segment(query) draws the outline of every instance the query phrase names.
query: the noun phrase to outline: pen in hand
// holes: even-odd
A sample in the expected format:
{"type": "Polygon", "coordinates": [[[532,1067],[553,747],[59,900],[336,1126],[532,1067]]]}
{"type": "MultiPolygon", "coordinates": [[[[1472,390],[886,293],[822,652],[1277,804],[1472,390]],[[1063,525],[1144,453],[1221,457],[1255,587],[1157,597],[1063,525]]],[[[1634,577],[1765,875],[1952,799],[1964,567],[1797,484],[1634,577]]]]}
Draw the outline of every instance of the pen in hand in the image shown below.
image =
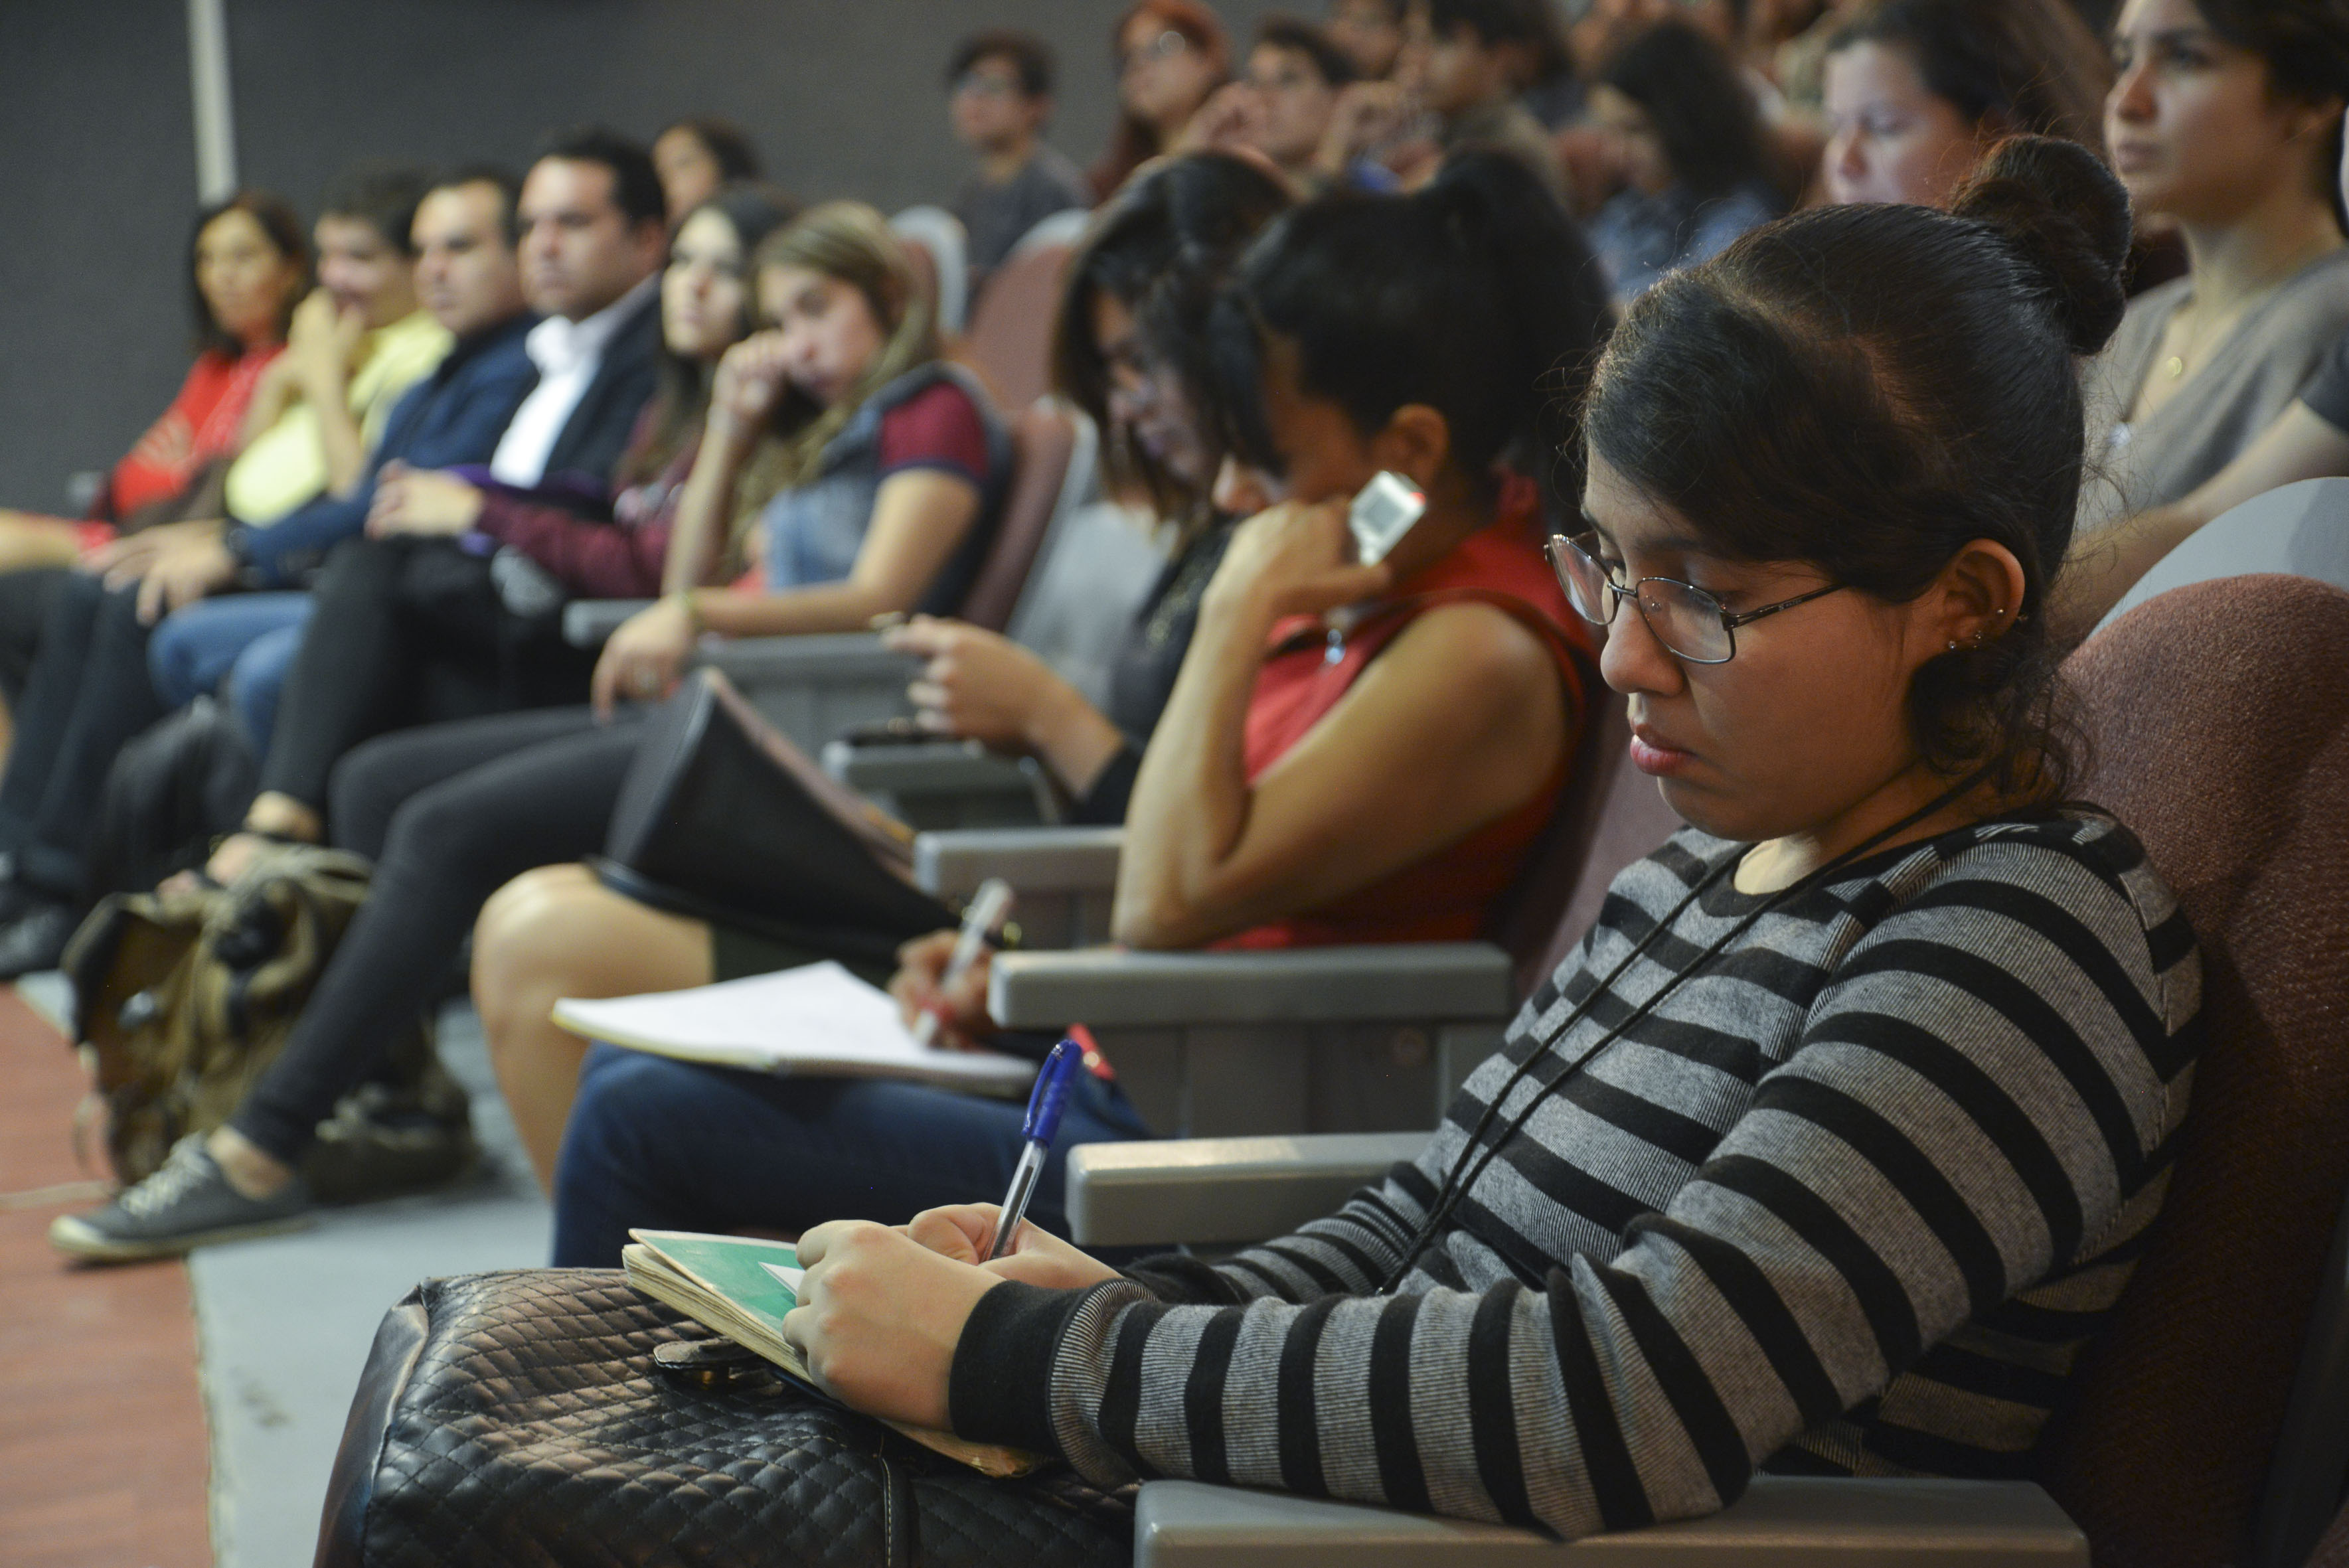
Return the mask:
{"type": "MultiPolygon", "coordinates": [[[[936,988],[941,1000],[961,980],[982,952],[989,933],[999,923],[1013,901],[1012,890],[1001,878],[989,878],[982,883],[966,908],[957,942],[936,988]]],[[[940,1024],[942,1000],[923,1008],[913,1023],[912,1032],[916,1041],[926,1047],[933,1044],[940,1024]]]]}
{"type": "Polygon", "coordinates": [[[1067,1101],[1074,1073],[1082,1061],[1083,1052],[1073,1039],[1063,1038],[1047,1057],[1036,1078],[1022,1130],[1024,1146],[999,1211],[996,1231],[988,1256],[990,1261],[1004,1254],[1019,1226],[1047,1159],[1067,1101]]]}

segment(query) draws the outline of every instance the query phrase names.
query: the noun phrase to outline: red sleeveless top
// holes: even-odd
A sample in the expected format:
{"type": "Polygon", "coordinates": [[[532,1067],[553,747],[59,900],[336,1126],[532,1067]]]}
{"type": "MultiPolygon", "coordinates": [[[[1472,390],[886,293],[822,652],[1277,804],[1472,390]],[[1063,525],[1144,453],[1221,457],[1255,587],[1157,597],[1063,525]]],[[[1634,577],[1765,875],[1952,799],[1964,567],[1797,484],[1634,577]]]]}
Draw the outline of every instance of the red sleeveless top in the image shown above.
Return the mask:
{"type": "Polygon", "coordinates": [[[1534,632],[1557,663],[1568,710],[1559,760],[1541,788],[1518,807],[1384,880],[1315,909],[1245,932],[1212,945],[1225,949],[1466,940],[1481,935],[1495,901],[1507,890],[1551,815],[1575,749],[1587,703],[1575,654],[1595,657],[1588,625],[1571,611],[1534,534],[1532,497],[1506,499],[1500,518],[1409,579],[1336,641],[1319,618],[1297,616],[1277,625],[1245,721],[1244,758],[1251,783],[1301,739],[1330,712],[1370,665],[1418,615],[1444,603],[1491,603],[1534,632]]]}

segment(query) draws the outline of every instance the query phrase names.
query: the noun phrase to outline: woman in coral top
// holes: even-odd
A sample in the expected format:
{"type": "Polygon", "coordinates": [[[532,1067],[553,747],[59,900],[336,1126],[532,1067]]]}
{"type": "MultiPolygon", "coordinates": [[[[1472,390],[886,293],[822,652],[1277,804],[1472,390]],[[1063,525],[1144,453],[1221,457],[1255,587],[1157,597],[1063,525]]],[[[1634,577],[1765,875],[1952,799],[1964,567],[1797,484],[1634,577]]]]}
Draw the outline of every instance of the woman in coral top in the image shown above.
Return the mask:
{"type": "Polygon", "coordinates": [[[200,353],[172,403],[111,470],[86,523],[0,509],[0,570],[69,563],[83,545],[186,513],[192,491],[222,459],[234,454],[249,402],[264,371],[283,349],[291,311],[306,290],[311,259],[300,223],[284,201],[264,192],[243,191],[202,211],[192,228],[188,262],[200,353]]]}
{"type": "MultiPolygon", "coordinates": [[[[1594,355],[1609,319],[1597,267],[1552,199],[1506,155],[1474,154],[1413,197],[1329,196],[1278,220],[1247,253],[1209,336],[1233,445],[1251,461],[1226,466],[1224,505],[1234,510],[1248,483],[1280,499],[1240,525],[1203,599],[1195,633],[1133,789],[1114,918],[1119,939],[1145,948],[1441,939],[1475,934],[1510,883],[1564,785],[1584,701],[1576,655],[1588,645],[1540,552],[1541,521],[1525,473],[1549,471],[1561,431],[1545,428],[1594,355]],[[1426,496],[1426,514],[1378,566],[1355,562],[1345,503],[1381,470],[1403,474],[1426,496]]],[[[841,1214],[900,1222],[930,1203],[994,1198],[1020,1152],[1019,1105],[897,1083],[778,1079],[596,1047],[583,1071],[556,1176],[556,1263],[609,1265],[630,1227],[795,1230],[841,1214]]],[[[933,1012],[954,1044],[987,1035],[984,964],[945,995],[937,987],[952,932],[909,943],[893,986],[908,1013],[933,1012]]],[[[1089,1082],[1030,1211],[1049,1228],[1061,1217],[1061,1157],[1071,1143],[1147,1134],[1113,1087],[1089,1082]]]]}

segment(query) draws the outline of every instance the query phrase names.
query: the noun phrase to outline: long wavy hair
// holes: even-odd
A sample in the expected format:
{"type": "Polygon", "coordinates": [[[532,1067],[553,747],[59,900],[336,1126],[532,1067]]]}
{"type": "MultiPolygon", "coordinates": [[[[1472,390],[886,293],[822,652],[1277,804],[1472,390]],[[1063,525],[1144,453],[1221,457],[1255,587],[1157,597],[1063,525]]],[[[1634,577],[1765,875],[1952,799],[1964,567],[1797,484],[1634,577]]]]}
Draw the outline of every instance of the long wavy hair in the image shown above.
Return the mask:
{"type": "Polygon", "coordinates": [[[737,493],[736,535],[738,542],[760,509],[775,495],[814,478],[825,448],[874,393],[914,368],[939,356],[934,307],[920,285],[907,253],[877,211],[862,202],[836,201],[820,204],[758,244],[752,276],[785,266],[811,271],[846,284],[861,294],[884,335],[883,346],[848,393],[827,407],[790,386],[776,404],[768,438],[743,473],[737,493]]]}

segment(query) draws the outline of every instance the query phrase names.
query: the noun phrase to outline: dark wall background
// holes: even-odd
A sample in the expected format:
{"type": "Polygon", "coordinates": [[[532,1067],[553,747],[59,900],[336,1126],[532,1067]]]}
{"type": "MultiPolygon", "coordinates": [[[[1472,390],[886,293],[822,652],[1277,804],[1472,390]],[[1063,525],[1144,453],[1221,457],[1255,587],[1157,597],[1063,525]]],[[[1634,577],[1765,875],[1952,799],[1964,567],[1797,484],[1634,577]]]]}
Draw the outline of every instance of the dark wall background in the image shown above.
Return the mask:
{"type": "MultiPolygon", "coordinates": [[[[955,38],[983,25],[1026,26],[1051,40],[1061,57],[1060,113],[1050,137],[1082,163],[1105,137],[1113,104],[1106,37],[1123,0],[226,0],[240,178],[284,192],[307,215],[322,183],[342,164],[367,156],[439,163],[485,158],[519,166],[546,127],[593,118],[647,138],[670,119],[708,112],[736,119],[758,139],[773,177],[805,199],[858,196],[888,210],[948,196],[968,165],[947,129],[939,74],[955,38]]],[[[184,4],[171,0],[0,0],[0,505],[57,509],[68,474],[110,464],[169,399],[187,365],[183,238],[195,191],[184,4]]],[[[1238,35],[1270,7],[1267,0],[1229,0],[1219,8],[1238,35]]]]}

